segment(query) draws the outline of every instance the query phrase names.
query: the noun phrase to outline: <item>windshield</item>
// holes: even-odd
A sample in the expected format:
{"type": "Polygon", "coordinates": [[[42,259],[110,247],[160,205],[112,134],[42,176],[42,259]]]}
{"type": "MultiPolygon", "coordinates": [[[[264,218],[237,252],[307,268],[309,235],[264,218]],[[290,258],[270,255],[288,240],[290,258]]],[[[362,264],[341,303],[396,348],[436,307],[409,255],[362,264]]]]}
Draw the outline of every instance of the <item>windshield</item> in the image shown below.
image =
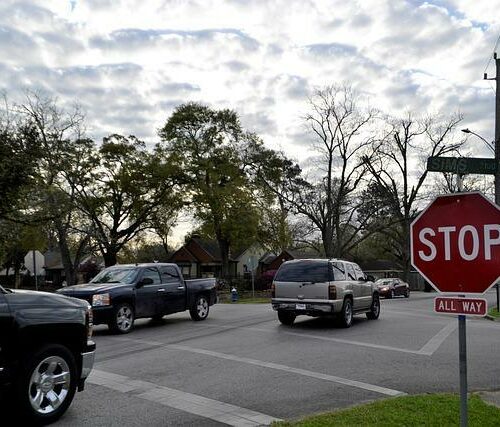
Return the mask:
{"type": "Polygon", "coordinates": [[[134,267],[115,267],[110,267],[104,270],[92,279],[90,283],[124,283],[128,284],[132,283],[135,279],[138,272],[138,268],[134,267]]]}
{"type": "Polygon", "coordinates": [[[380,279],[375,282],[375,283],[380,286],[384,286],[384,285],[386,286],[391,284],[391,280],[382,280],[380,279]]]}

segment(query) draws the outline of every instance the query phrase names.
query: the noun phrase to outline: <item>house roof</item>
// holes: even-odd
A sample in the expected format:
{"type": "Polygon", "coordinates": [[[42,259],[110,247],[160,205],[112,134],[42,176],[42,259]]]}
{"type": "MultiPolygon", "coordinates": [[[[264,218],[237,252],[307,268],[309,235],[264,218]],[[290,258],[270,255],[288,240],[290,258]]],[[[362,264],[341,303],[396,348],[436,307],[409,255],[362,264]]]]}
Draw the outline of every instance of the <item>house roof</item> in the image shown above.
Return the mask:
{"type": "MultiPolygon", "coordinates": [[[[170,256],[169,260],[175,262],[194,262],[205,263],[222,262],[219,246],[217,241],[213,240],[205,239],[198,237],[192,237],[180,248],[170,256]]],[[[230,256],[229,259],[230,262],[235,262],[235,258],[230,256]]]]}
{"type": "Polygon", "coordinates": [[[276,254],[275,254],[271,252],[267,252],[259,259],[259,263],[265,264],[269,264],[276,258],[276,254]]]}
{"type": "Polygon", "coordinates": [[[359,263],[361,268],[365,271],[398,271],[402,269],[395,261],[387,260],[372,260],[368,261],[359,263]]]}

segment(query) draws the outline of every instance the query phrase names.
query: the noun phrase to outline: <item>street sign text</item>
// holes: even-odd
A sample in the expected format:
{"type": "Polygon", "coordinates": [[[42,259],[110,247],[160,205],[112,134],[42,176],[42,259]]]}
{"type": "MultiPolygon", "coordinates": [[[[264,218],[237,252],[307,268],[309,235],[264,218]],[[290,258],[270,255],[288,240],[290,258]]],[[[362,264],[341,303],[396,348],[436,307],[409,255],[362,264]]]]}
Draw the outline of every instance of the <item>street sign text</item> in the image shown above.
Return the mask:
{"type": "Polygon", "coordinates": [[[459,314],[466,315],[485,316],[487,312],[487,301],[484,299],[468,298],[436,297],[434,301],[434,308],[435,312],[440,313],[459,314]]]}

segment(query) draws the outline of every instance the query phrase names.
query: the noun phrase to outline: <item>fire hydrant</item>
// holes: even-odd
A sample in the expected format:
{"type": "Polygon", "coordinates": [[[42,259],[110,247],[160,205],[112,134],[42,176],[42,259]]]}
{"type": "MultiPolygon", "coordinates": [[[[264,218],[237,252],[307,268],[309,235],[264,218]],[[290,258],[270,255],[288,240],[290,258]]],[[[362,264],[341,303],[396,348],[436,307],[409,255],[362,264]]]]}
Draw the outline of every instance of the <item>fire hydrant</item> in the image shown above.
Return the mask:
{"type": "Polygon", "coordinates": [[[234,286],[231,290],[231,300],[232,302],[236,302],[238,299],[238,293],[236,288],[234,286]]]}

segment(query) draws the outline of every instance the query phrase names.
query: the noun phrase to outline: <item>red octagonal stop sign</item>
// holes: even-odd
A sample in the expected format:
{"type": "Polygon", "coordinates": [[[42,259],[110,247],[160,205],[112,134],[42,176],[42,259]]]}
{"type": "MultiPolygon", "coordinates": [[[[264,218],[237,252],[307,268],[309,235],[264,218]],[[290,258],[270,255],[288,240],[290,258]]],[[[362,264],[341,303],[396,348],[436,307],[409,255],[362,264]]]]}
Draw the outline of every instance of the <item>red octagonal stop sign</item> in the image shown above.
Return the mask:
{"type": "Polygon", "coordinates": [[[479,192],[447,195],[438,197],[411,223],[411,260],[413,265],[435,289],[443,293],[465,294],[472,293],[480,294],[488,290],[500,278],[500,209],[479,192]]]}

